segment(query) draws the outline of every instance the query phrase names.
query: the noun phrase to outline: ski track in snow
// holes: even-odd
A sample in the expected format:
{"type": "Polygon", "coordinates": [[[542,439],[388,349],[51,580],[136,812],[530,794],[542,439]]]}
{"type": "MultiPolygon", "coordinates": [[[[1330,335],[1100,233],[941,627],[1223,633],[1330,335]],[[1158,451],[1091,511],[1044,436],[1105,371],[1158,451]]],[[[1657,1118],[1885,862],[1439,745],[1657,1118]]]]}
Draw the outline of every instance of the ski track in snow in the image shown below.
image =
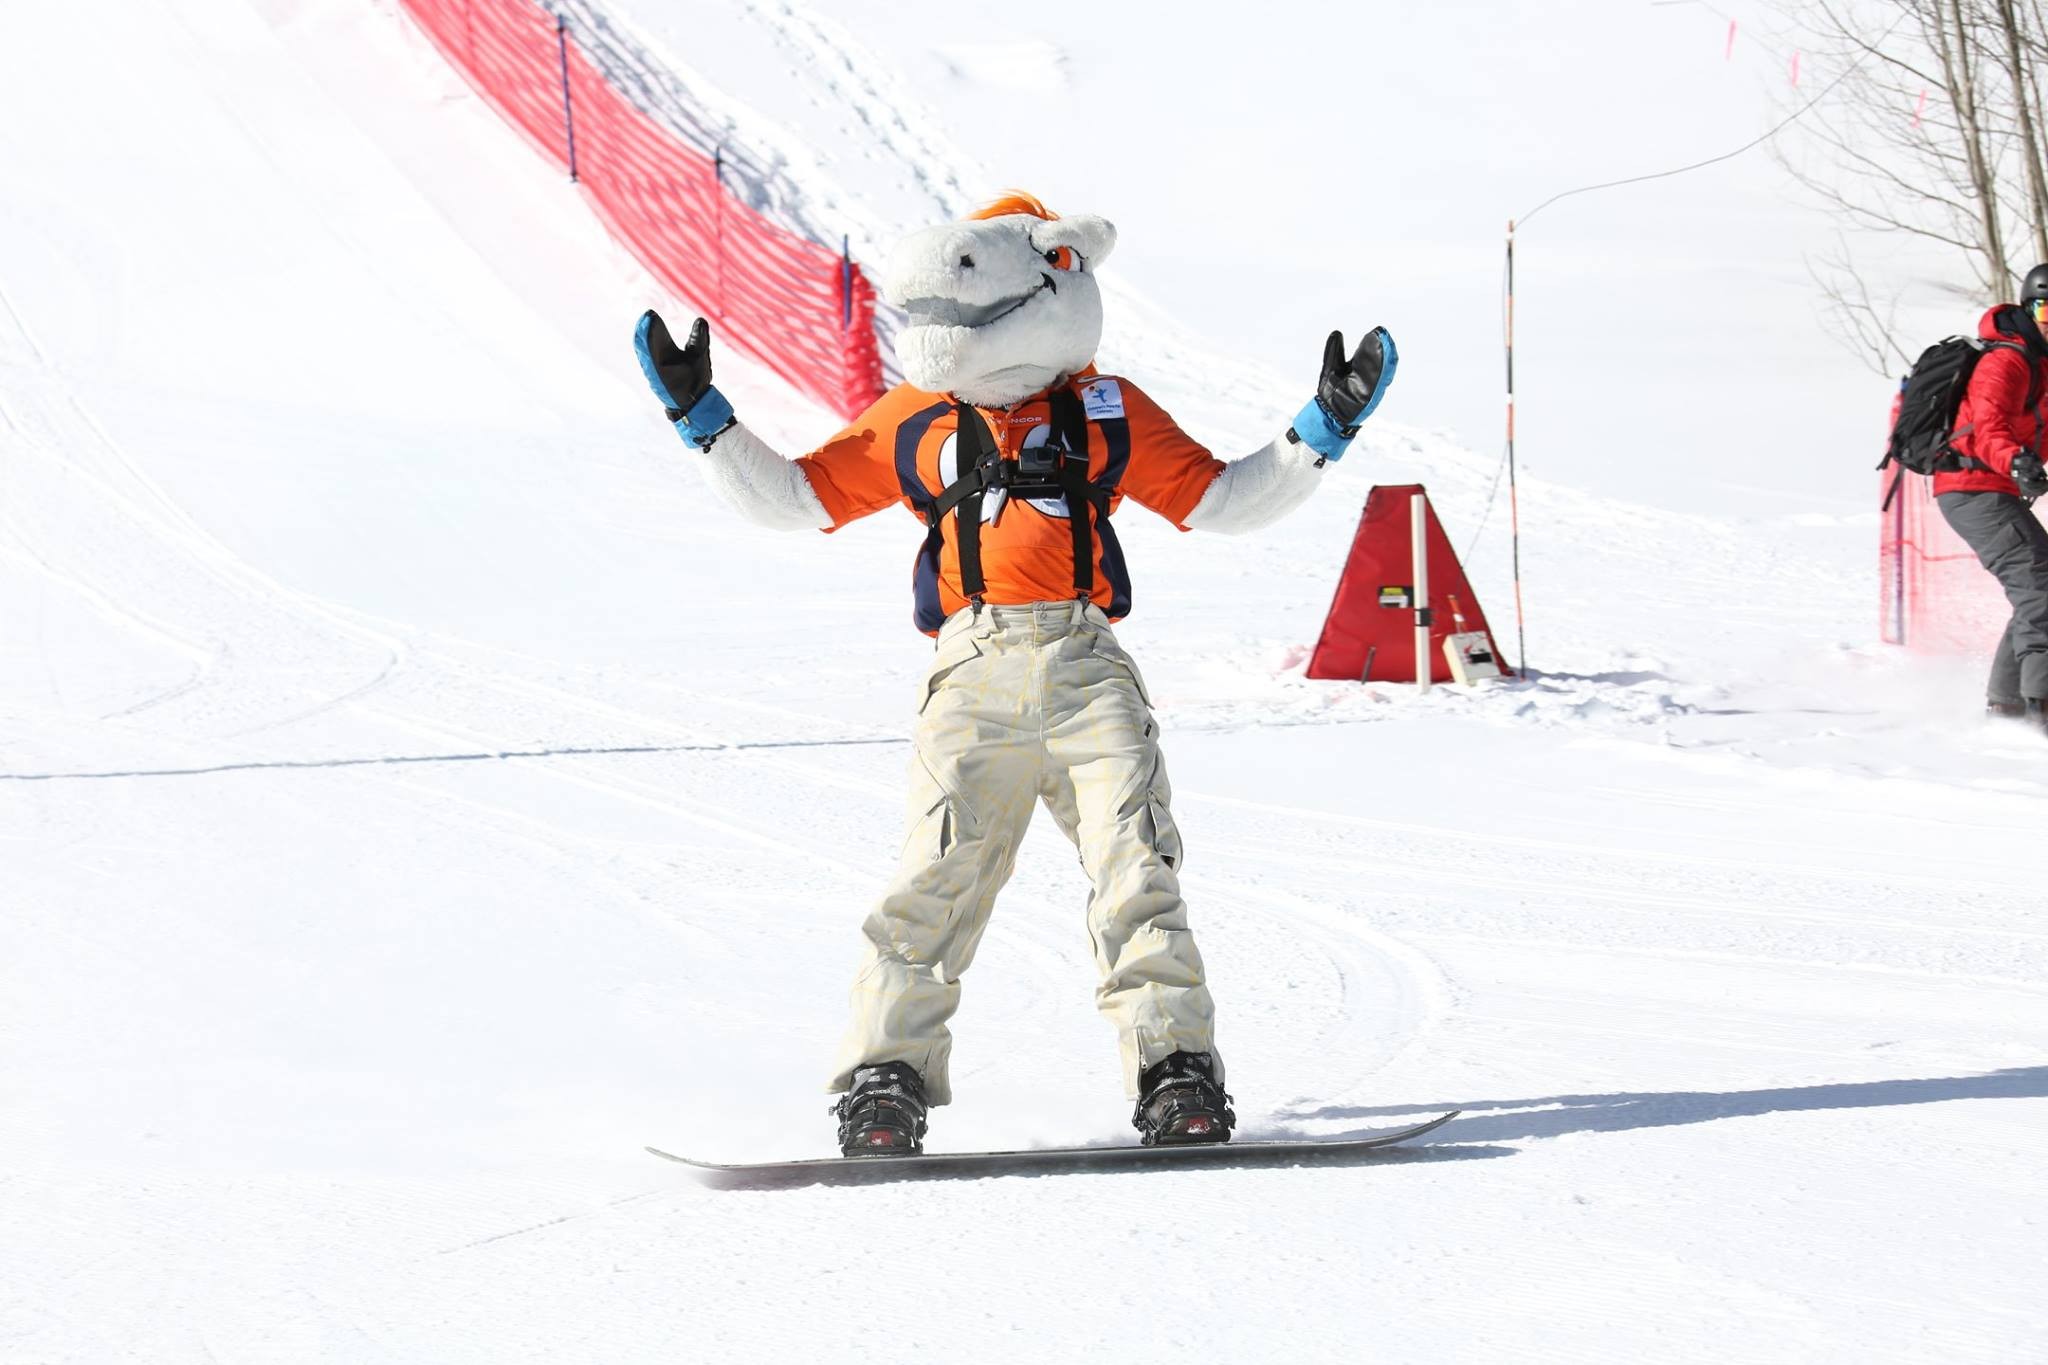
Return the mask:
{"type": "MultiPolygon", "coordinates": [[[[17,544],[39,571],[144,634],[201,662],[191,677],[106,714],[109,720],[165,707],[184,698],[207,705],[231,695],[252,728],[288,725],[369,693],[388,679],[400,663],[394,643],[344,625],[321,605],[282,590],[204,535],[139,472],[86,409],[65,397],[16,384],[10,391],[6,421],[18,438],[13,454],[15,505],[8,522],[17,544]],[[339,673],[338,692],[306,691],[295,676],[279,691],[218,683],[221,670],[255,665],[275,674],[339,673]],[[345,643],[377,649],[374,663],[324,658],[345,643]],[[34,530],[25,524],[30,514],[47,520],[34,530]],[[182,633],[158,623],[183,622],[182,633]]],[[[234,736],[234,716],[186,719],[193,729],[234,736]]]]}
{"type": "MultiPolygon", "coordinates": [[[[902,623],[909,526],[894,514],[833,537],[772,537],[725,518],[656,423],[625,424],[576,316],[550,334],[553,300],[585,294],[629,319],[645,285],[471,97],[456,96],[391,8],[156,0],[107,57],[134,138],[167,157],[206,108],[251,208],[296,225],[307,291],[402,300],[424,332],[350,333],[324,353],[335,381],[388,404],[353,416],[270,396],[223,411],[103,386],[74,318],[178,309],[132,279],[67,297],[0,251],[0,624],[36,642],[0,665],[0,1004],[10,1225],[0,1355],[34,1361],[868,1359],[873,1315],[900,1302],[903,1250],[943,1267],[948,1300],[916,1310],[918,1350],[945,1358],[1043,1360],[1192,1352],[1246,1360],[2018,1360],[2039,1341],[2044,1223],[2033,1178],[2048,1098],[2048,938],[2029,849],[2048,791],[2017,743],[1964,726],[1950,674],[1864,647],[1861,529],[1717,523],[1524,480],[1543,673],[1476,693],[1308,683],[1299,670],[1367,486],[1425,477],[1458,542],[1483,509],[1493,463],[1423,431],[1376,430],[1286,534],[1218,546],[1130,518],[1142,607],[1124,630],[1158,699],[1189,857],[1184,877],[1246,1136],[1339,1135],[1442,1107],[1469,1109],[1427,1149],[1360,1166],[985,1179],[880,1189],[709,1190],[638,1153],[644,1141],[723,1159],[816,1155],[830,1140],[822,1083],[863,915],[897,852],[909,694],[926,655],[902,623]],[[338,206],[400,201],[440,144],[495,168],[395,240],[338,206]],[[456,412],[405,407],[407,370],[462,365],[477,361],[456,412]],[[355,122],[353,71],[415,107],[408,121],[355,122]],[[481,220],[527,223],[545,261],[475,235],[481,220]],[[251,85],[228,61],[302,74],[251,85]]],[[[955,1056],[958,1103],[934,1116],[934,1149],[1129,1139],[1112,1038],[1090,1009],[1093,967],[1072,848],[1038,821],[966,985],[955,1056]]],[[[747,136],[788,210],[887,234],[978,175],[856,40],[802,5],[734,0],[722,12],[797,69],[824,72],[812,102],[912,190],[874,203],[786,125],[778,93],[674,66],[663,27],[576,0],[648,101],[747,136]]],[[[1155,310],[1111,294],[1116,346],[1192,429],[1254,440],[1292,390],[1198,353],[1155,310]]],[[[151,227],[230,293],[250,261],[207,212],[169,207],[151,227]]],[[[736,388],[798,440],[817,417],[735,365],[736,388]]],[[[1504,545],[1494,535],[1468,567],[1505,635],[1504,545]]],[[[60,54],[96,23],[91,5],[43,16],[60,54]]],[[[79,222],[118,222],[96,196],[109,176],[70,185],[79,222]]],[[[39,87],[0,53],[0,89],[39,87]]],[[[264,338],[219,363],[261,365],[264,338]]]]}

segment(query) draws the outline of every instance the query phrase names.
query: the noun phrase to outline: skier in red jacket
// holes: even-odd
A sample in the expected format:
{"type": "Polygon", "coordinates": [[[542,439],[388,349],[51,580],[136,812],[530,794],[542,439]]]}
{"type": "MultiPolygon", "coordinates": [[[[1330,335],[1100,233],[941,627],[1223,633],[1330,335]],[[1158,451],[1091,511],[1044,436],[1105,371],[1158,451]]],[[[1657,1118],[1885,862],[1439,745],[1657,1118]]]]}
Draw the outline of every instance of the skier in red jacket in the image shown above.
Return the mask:
{"type": "Polygon", "coordinates": [[[2040,454],[2048,385],[2048,262],[2027,273],[2018,303],[1989,309],[1980,321],[1979,336],[1993,344],[1974,368],[1950,445],[1962,458],[1957,467],[1935,474],[1933,490],[1944,518],[1999,581],[2014,611],[1997,647],[1988,682],[1988,711],[1994,716],[2022,718],[2048,731],[2048,531],[2031,511],[2033,501],[2048,492],[2048,479],[2040,454]]]}

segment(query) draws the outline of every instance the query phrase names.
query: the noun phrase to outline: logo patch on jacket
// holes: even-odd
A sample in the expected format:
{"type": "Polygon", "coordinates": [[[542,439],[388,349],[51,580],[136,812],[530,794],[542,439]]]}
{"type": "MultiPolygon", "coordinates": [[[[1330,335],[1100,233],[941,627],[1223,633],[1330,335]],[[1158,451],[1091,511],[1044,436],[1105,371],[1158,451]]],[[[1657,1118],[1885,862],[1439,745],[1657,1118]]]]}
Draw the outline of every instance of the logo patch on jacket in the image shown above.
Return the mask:
{"type": "Polygon", "coordinates": [[[1117,380],[1098,378],[1088,382],[1081,390],[1086,418],[1095,421],[1126,417],[1120,386],[1117,380]]]}

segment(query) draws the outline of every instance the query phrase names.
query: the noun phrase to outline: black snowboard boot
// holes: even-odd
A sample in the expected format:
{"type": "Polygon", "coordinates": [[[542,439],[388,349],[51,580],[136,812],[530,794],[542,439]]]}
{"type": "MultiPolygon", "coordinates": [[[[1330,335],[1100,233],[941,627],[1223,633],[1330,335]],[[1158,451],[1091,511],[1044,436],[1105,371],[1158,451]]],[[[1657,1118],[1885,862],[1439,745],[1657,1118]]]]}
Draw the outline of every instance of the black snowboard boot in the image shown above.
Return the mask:
{"type": "Polygon", "coordinates": [[[2011,719],[2016,720],[2026,718],[2027,713],[2026,702],[2017,700],[2009,701],[1989,699],[1986,706],[1986,719],[2011,719]]]}
{"type": "Polygon", "coordinates": [[[1146,1146],[1172,1144],[1227,1143],[1235,1120],[1230,1098],[1214,1078],[1214,1062],[1210,1053],[1179,1051],[1145,1069],[1140,1080],[1140,1096],[1132,1120],[1146,1146]]]}
{"type": "Polygon", "coordinates": [[[2024,703],[2023,721],[2031,727],[2048,734],[2048,701],[2036,698],[2028,698],[2024,703]]]}
{"type": "Polygon", "coordinates": [[[856,1068],[848,1093],[833,1108],[840,1121],[838,1135],[843,1157],[905,1156],[921,1154],[926,1125],[927,1104],[922,1080],[917,1070],[904,1062],[894,1061],[856,1068]]]}

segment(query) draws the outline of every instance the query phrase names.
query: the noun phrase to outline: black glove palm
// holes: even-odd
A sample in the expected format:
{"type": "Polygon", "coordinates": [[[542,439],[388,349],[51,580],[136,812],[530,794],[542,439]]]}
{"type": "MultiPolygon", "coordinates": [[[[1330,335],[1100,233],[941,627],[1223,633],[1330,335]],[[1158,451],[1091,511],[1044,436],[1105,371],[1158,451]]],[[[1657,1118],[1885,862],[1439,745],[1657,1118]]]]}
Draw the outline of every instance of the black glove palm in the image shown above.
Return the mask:
{"type": "Polygon", "coordinates": [[[700,317],[694,321],[686,346],[678,349],[660,316],[650,310],[643,316],[637,340],[643,370],[654,392],[664,402],[670,421],[682,420],[711,386],[712,374],[708,323],[700,317]]]}
{"type": "Polygon", "coordinates": [[[2018,487],[2022,495],[2029,498],[2037,498],[2048,494],[2048,472],[2044,472],[2043,462],[2037,455],[2021,450],[2013,456],[2010,468],[2010,476],[2018,487]]]}
{"type": "Polygon", "coordinates": [[[1342,331],[1334,331],[1327,337],[1317,395],[1333,419],[1343,428],[1354,429],[1369,411],[1381,390],[1382,375],[1387,359],[1384,344],[1387,334],[1384,329],[1376,328],[1364,337],[1348,362],[1345,358],[1342,331]]]}

